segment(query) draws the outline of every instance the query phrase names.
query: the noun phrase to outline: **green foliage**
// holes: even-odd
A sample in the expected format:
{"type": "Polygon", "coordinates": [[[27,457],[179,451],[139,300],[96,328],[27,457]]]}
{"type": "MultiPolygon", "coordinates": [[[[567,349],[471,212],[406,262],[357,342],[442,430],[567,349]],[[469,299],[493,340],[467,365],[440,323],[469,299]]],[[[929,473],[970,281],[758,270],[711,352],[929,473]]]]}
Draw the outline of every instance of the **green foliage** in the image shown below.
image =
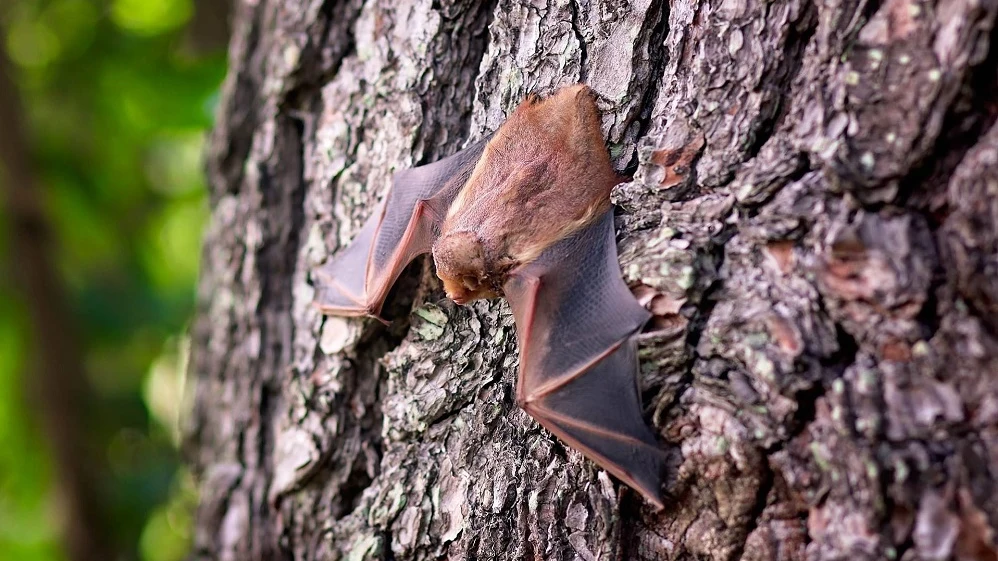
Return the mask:
{"type": "MultiPolygon", "coordinates": [[[[177,421],[184,395],[182,339],[193,310],[201,233],[207,213],[200,154],[224,68],[224,53],[198,54],[187,48],[183,29],[193,14],[193,0],[13,0],[0,15],[0,43],[15,64],[16,79],[27,114],[30,140],[50,222],[55,232],[56,262],[74,312],[73,322],[86,353],[86,367],[95,392],[91,418],[84,419],[90,444],[103,469],[101,491],[111,510],[112,539],[125,559],[173,561],[184,557],[190,537],[194,490],[190,475],[178,467],[177,421]]],[[[0,278],[0,559],[61,560],[60,517],[52,461],[24,388],[32,343],[26,338],[24,303],[13,299],[8,279],[0,278]]],[[[5,260],[7,244],[0,238],[0,260],[5,260]]]]}

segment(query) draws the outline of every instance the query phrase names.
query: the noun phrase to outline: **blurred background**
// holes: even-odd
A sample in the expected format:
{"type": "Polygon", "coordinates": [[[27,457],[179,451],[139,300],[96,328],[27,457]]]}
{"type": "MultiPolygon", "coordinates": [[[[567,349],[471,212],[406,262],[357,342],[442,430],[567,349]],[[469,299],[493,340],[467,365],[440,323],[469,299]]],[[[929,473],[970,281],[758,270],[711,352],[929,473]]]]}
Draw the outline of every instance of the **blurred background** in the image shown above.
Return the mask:
{"type": "Polygon", "coordinates": [[[185,335],[193,309],[201,233],[208,213],[201,153],[224,73],[229,13],[228,0],[4,0],[0,0],[0,560],[121,560],[174,561],[187,556],[196,497],[191,475],[180,465],[179,440],[184,400],[185,335]]]}

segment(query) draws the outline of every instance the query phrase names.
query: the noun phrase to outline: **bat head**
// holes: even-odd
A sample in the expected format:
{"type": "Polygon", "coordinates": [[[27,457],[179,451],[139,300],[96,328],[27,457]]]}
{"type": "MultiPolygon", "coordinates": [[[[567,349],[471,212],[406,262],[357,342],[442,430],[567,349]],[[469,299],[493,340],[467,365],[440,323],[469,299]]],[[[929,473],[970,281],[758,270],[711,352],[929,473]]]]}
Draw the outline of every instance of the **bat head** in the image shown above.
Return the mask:
{"type": "Polygon", "coordinates": [[[432,252],[438,276],[443,283],[448,297],[461,305],[477,299],[494,297],[498,295],[493,288],[493,280],[487,272],[487,263],[482,243],[474,233],[469,231],[459,231],[442,234],[433,247],[432,252]]]}

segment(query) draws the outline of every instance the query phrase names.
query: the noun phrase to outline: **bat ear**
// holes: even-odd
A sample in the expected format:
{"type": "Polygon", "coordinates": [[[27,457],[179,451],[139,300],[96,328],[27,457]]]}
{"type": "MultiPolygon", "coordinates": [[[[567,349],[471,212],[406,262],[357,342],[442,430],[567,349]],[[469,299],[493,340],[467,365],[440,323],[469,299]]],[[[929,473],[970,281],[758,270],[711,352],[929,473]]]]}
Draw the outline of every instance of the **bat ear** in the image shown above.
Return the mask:
{"type": "Polygon", "coordinates": [[[452,275],[468,271],[484,271],[485,265],[484,250],[481,242],[473,232],[467,231],[459,231],[445,234],[440,237],[434,245],[432,249],[434,260],[439,272],[443,272],[452,275]]]}

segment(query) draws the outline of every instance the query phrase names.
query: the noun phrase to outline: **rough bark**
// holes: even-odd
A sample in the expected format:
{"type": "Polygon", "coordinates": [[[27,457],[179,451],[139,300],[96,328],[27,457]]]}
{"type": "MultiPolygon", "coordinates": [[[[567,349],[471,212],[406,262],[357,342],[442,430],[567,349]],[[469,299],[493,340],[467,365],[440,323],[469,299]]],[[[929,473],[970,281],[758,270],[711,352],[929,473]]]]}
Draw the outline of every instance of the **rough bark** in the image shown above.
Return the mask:
{"type": "Polygon", "coordinates": [[[195,556],[208,559],[821,559],[997,559],[994,530],[998,523],[998,172],[996,0],[781,0],[586,1],[260,0],[236,5],[230,69],[209,156],[213,216],[205,247],[191,374],[198,384],[187,447],[202,488],[195,556]],[[614,165],[635,177],[614,190],[622,268],[627,281],[658,315],[642,340],[642,386],[650,421],[675,459],[668,508],[658,513],[515,408],[513,389],[517,361],[512,318],[501,300],[460,307],[446,301],[426,262],[411,267],[390,306],[395,324],[321,317],[313,308],[309,272],[349,240],[387,187],[393,170],[439,159],[495,128],[525,94],[579,81],[597,91],[614,165]]]}

